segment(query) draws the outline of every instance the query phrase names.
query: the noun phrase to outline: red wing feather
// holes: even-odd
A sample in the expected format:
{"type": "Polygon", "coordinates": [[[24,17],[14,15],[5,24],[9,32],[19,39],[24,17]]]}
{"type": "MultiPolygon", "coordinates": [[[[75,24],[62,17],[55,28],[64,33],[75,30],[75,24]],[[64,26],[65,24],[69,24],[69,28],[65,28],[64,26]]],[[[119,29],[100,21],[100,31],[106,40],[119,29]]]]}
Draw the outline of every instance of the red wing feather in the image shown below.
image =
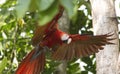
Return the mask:
{"type": "Polygon", "coordinates": [[[99,50],[102,50],[104,45],[109,44],[115,44],[109,41],[116,39],[114,38],[108,38],[114,34],[110,35],[109,34],[101,35],[94,36],[86,35],[81,35],[75,34],[77,35],[70,35],[72,39],[72,42],[70,44],[66,44],[64,43],[61,45],[57,47],[55,48],[57,48],[55,52],[54,50],[53,56],[52,54],[53,59],[58,60],[70,60],[74,57],[78,58],[88,56],[95,53],[99,52],[99,50]]]}
{"type": "Polygon", "coordinates": [[[34,53],[35,55],[35,49],[33,50],[23,59],[18,68],[15,74],[40,74],[41,71],[43,71],[45,63],[45,57],[44,53],[39,54],[38,56],[33,59],[32,60],[34,53]]]}

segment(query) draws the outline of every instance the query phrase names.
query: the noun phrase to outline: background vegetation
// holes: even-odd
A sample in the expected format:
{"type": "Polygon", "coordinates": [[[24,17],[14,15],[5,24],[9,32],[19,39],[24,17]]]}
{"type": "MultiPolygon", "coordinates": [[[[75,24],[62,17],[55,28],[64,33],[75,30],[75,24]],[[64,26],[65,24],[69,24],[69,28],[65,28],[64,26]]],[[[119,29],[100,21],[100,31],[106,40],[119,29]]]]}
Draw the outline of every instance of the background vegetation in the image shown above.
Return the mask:
{"type": "MultiPolygon", "coordinates": [[[[91,30],[92,26],[91,17],[91,11],[90,2],[87,0],[6,0],[4,3],[0,4],[0,74],[13,74],[18,66],[18,65],[23,58],[28,52],[32,50],[31,39],[33,35],[34,30],[36,26],[36,22],[39,22],[41,26],[42,25],[43,25],[51,20],[58,11],[58,5],[60,4],[64,6],[67,12],[71,22],[70,23],[70,27],[69,32],[72,34],[79,33],[79,32],[83,34],[92,34],[91,30]]],[[[92,72],[90,73],[94,74],[96,73],[95,67],[96,68],[95,60],[95,56],[93,55],[89,57],[80,58],[81,61],[82,62],[77,62],[75,62],[79,59],[75,59],[69,62],[67,66],[67,74],[88,74],[88,72],[92,72]],[[79,66],[83,65],[83,64],[80,63],[84,63],[84,64],[83,68],[79,66]]],[[[55,61],[53,61],[49,56],[49,52],[46,57],[47,57],[46,61],[47,61],[45,69],[46,70],[42,73],[45,74],[53,74],[56,68],[59,64],[61,62],[55,61]]]]}

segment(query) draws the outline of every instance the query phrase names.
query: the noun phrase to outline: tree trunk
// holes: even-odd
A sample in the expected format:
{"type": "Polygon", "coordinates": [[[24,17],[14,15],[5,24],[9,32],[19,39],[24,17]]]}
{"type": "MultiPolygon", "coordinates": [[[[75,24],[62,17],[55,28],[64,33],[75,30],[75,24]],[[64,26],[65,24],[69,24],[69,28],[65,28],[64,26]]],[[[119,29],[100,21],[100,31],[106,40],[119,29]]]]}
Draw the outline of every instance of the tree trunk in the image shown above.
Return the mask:
{"type": "MultiPolygon", "coordinates": [[[[69,31],[69,25],[70,21],[66,12],[65,10],[63,14],[63,15],[60,19],[58,23],[59,23],[59,28],[63,31],[68,33],[69,31]]],[[[55,74],[66,74],[67,61],[62,61],[60,65],[56,68],[55,74]]]]}
{"type": "Polygon", "coordinates": [[[120,51],[119,53],[118,64],[117,62],[118,65],[117,70],[118,74],[120,74],[120,51]]]}
{"type": "Polygon", "coordinates": [[[118,30],[118,23],[116,18],[115,7],[115,3],[114,5],[115,0],[90,0],[92,8],[93,25],[94,33],[95,35],[99,35],[103,34],[112,33],[110,34],[114,33],[114,36],[111,37],[116,38],[116,39],[111,42],[115,43],[115,45],[106,45],[104,48],[104,50],[102,50],[98,53],[96,55],[97,74],[118,74],[118,69],[117,69],[118,64],[119,48],[118,30]]]}

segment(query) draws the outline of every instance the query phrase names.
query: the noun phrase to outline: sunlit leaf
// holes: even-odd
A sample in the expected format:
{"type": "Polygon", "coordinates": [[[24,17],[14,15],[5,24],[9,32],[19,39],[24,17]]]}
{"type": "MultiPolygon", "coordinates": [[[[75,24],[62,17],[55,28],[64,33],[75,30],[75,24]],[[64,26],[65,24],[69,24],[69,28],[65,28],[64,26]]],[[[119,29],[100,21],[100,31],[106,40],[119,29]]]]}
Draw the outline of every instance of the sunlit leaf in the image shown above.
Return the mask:
{"type": "Polygon", "coordinates": [[[7,62],[7,58],[6,57],[1,61],[0,66],[0,74],[1,74],[1,73],[6,66],[7,62]]]}
{"type": "Polygon", "coordinates": [[[20,19],[19,18],[18,23],[22,28],[24,24],[25,24],[24,19],[20,19]]]}
{"type": "Polygon", "coordinates": [[[18,5],[17,3],[16,10],[17,16],[18,18],[22,18],[27,10],[28,10],[31,0],[18,0],[18,5]]]}

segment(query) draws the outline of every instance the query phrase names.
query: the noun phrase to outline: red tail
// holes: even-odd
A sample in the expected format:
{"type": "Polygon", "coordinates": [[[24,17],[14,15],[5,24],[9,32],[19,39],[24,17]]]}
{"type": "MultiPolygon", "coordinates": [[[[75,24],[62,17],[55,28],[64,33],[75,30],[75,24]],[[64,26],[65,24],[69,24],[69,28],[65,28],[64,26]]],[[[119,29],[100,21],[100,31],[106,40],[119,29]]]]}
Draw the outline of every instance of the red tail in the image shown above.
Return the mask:
{"type": "Polygon", "coordinates": [[[45,56],[44,52],[39,51],[42,49],[35,50],[37,49],[33,49],[23,60],[19,66],[15,74],[40,74],[40,72],[44,69],[45,61],[45,56]]]}

